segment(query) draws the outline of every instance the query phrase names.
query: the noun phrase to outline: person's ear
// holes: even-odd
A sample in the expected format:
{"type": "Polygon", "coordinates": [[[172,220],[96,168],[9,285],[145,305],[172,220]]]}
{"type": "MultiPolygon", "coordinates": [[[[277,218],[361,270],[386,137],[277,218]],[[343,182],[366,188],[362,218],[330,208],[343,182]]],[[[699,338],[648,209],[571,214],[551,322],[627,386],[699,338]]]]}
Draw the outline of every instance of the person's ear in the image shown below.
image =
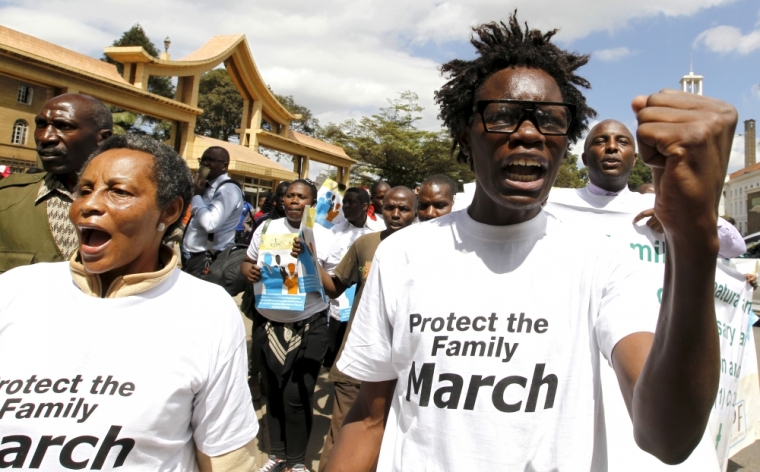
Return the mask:
{"type": "Polygon", "coordinates": [[[588,165],[586,161],[586,155],[584,151],[581,156],[582,161],[584,165],[584,166],[588,167],[588,165]]]}
{"type": "Polygon", "coordinates": [[[181,216],[184,205],[184,201],[182,197],[177,197],[165,206],[161,213],[159,222],[164,224],[167,228],[176,222],[181,216]]]}
{"type": "Polygon", "coordinates": [[[470,140],[469,130],[465,129],[460,134],[457,140],[460,150],[468,159],[472,163],[470,140]]]}
{"type": "Polygon", "coordinates": [[[97,133],[96,138],[96,142],[99,144],[103,141],[109,138],[113,135],[113,133],[111,129],[102,129],[97,133]]]}

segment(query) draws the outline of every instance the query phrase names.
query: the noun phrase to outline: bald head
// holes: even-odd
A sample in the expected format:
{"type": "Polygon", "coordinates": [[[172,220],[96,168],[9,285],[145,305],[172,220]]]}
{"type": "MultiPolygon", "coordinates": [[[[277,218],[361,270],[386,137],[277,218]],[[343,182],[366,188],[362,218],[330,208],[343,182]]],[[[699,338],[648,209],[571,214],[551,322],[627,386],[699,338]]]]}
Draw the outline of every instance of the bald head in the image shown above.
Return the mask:
{"type": "Polygon", "coordinates": [[[392,233],[408,226],[412,224],[416,216],[416,196],[412,190],[403,186],[399,186],[390,189],[385,195],[383,200],[382,213],[388,231],[392,233]]]}
{"type": "Polygon", "coordinates": [[[592,127],[587,136],[584,147],[584,152],[588,150],[591,140],[600,133],[607,133],[611,128],[620,133],[627,135],[632,142],[635,142],[632,134],[628,128],[622,123],[613,119],[607,119],[598,123],[593,127],[592,127]]]}
{"type": "Polygon", "coordinates": [[[603,189],[613,192],[618,192],[626,186],[635,161],[635,142],[632,134],[625,125],[615,120],[604,120],[593,127],[587,136],[582,157],[583,162],[588,169],[590,182],[603,189]]]}
{"type": "Polygon", "coordinates": [[[90,96],[79,94],[63,94],[48,101],[36,116],[34,136],[40,158],[46,171],[59,176],[67,186],[73,181],[71,188],[76,184],[77,174],[86,160],[97,148],[100,142],[112,135],[112,120],[110,111],[104,103],[90,96]]]}

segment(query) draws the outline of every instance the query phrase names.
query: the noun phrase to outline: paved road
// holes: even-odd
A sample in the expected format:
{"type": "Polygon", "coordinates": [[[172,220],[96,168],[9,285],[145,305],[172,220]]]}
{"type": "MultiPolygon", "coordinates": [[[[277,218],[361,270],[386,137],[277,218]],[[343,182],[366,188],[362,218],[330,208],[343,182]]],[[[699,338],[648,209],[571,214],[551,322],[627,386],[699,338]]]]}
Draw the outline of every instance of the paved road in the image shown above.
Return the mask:
{"type": "MultiPolygon", "coordinates": [[[[327,379],[327,371],[323,368],[316,387],[313,429],[307,450],[306,461],[311,470],[317,471],[319,463],[319,457],[324,440],[329,428],[333,402],[333,391],[332,384],[327,379]]],[[[746,448],[732,458],[729,462],[727,472],[760,472],[760,440],[746,448]]],[[[260,421],[261,427],[258,438],[260,446],[259,450],[268,450],[268,442],[266,421],[260,421]]],[[[264,404],[264,396],[261,401],[254,402],[259,419],[263,420],[267,409],[264,404]]],[[[753,328],[757,352],[758,362],[760,366],[760,328],[753,328]]],[[[266,462],[266,455],[262,452],[257,461],[259,466],[266,462]]],[[[249,320],[244,318],[249,338],[250,344],[250,333],[251,325],[249,320]]]]}

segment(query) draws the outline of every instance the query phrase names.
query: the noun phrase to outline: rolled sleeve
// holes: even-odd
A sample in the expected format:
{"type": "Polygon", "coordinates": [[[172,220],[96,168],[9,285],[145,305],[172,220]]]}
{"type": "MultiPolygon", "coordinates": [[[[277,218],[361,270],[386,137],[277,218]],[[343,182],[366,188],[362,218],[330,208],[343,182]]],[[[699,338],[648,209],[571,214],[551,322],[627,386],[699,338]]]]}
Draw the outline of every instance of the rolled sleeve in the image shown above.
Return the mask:
{"type": "Polygon", "coordinates": [[[244,446],[258,434],[258,421],[254,411],[247,383],[248,365],[245,339],[242,338],[229,359],[224,362],[215,370],[199,393],[195,396],[192,421],[194,442],[201,452],[211,457],[221,455],[244,446]]]}
{"type": "Polygon", "coordinates": [[[251,241],[247,250],[247,256],[253,261],[257,261],[258,259],[259,248],[263,229],[265,225],[261,224],[256,230],[252,236],[251,241]]]}
{"type": "Polygon", "coordinates": [[[196,194],[191,201],[194,217],[205,231],[210,233],[215,231],[227,220],[235,209],[237,205],[239,190],[235,189],[233,194],[233,189],[229,185],[221,188],[216,194],[209,204],[206,204],[202,197],[196,194]]]}
{"type": "Polygon", "coordinates": [[[628,335],[639,332],[654,332],[659,315],[664,272],[662,265],[637,263],[624,258],[618,258],[608,278],[603,292],[599,308],[599,314],[594,327],[597,340],[601,353],[610,363],[612,352],[617,343],[628,335]]]}

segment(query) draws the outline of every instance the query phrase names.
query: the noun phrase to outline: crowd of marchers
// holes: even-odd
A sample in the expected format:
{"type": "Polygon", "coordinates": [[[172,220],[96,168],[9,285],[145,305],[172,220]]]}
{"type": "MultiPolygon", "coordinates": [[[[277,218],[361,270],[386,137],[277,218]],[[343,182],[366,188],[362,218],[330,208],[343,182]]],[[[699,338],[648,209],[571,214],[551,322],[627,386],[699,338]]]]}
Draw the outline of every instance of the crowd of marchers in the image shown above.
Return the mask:
{"type": "MultiPolygon", "coordinates": [[[[619,399],[630,440],[624,461],[635,468],[654,457],[663,471],[696,456],[687,470],[716,471],[721,467],[705,431],[718,386],[720,355],[712,290],[717,259],[736,257],[747,250],[737,229],[716,214],[738,115],[732,106],[709,98],[668,90],[632,100],[637,136],[619,121],[605,120],[587,129],[594,112],[580,90],[590,85],[575,73],[590,57],[559,49],[552,41],[554,33],[522,28],[514,14],[507,23],[490,23],[474,28],[475,58],[443,64],[446,83],[435,95],[457,159],[472,168],[478,178],[474,194],[463,193],[449,177],[434,174],[414,190],[378,181],[369,188],[352,187],[343,191],[342,222],[329,229],[314,226],[318,275],[326,297],[309,291],[302,311],[260,307],[251,289],[262,281],[261,243],[265,234],[298,235],[306,208],[317,204],[318,190],[310,179],[283,182],[253,207],[227,172],[230,155],[220,146],[205,150],[195,176],[173,148],[141,135],[114,136],[109,107],[91,96],[64,93],[47,102],[35,119],[34,137],[44,172],[8,175],[0,186],[0,468],[56,470],[64,468],[201,471],[256,471],[258,423],[252,400],[265,396],[269,459],[258,471],[307,471],[306,451],[313,426],[314,393],[320,369],[327,368],[334,387],[331,424],[319,460],[319,471],[528,470],[612,470],[621,458],[607,453],[618,438],[603,418],[618,418],[611,400],[619,399]],[[650,231],[669,248],[660,280],[653,280],[619,250],[610,234],[624,235],[650,231]],[[247,286],[242,309],[253,321],[251,352],[238,306],[223,288],[206,280],[215,258],[238,245],[246,249],[236,270],[247,286]],[[583,189],[551,189],[569,145],[585,135],[583,158],[590,181],[583,189]],[[631,192],[627,181],[637,158],[637,154],[654,169],[654,185],[631,192]],[[356,290],[347,321],[341,314],[341,295],[356,290]],[[640,296],[649,286],[662,287],[661,300],[640,296]]],[[[296,258],[309,248],[296,236],[290,249],[296,258]]]]}

